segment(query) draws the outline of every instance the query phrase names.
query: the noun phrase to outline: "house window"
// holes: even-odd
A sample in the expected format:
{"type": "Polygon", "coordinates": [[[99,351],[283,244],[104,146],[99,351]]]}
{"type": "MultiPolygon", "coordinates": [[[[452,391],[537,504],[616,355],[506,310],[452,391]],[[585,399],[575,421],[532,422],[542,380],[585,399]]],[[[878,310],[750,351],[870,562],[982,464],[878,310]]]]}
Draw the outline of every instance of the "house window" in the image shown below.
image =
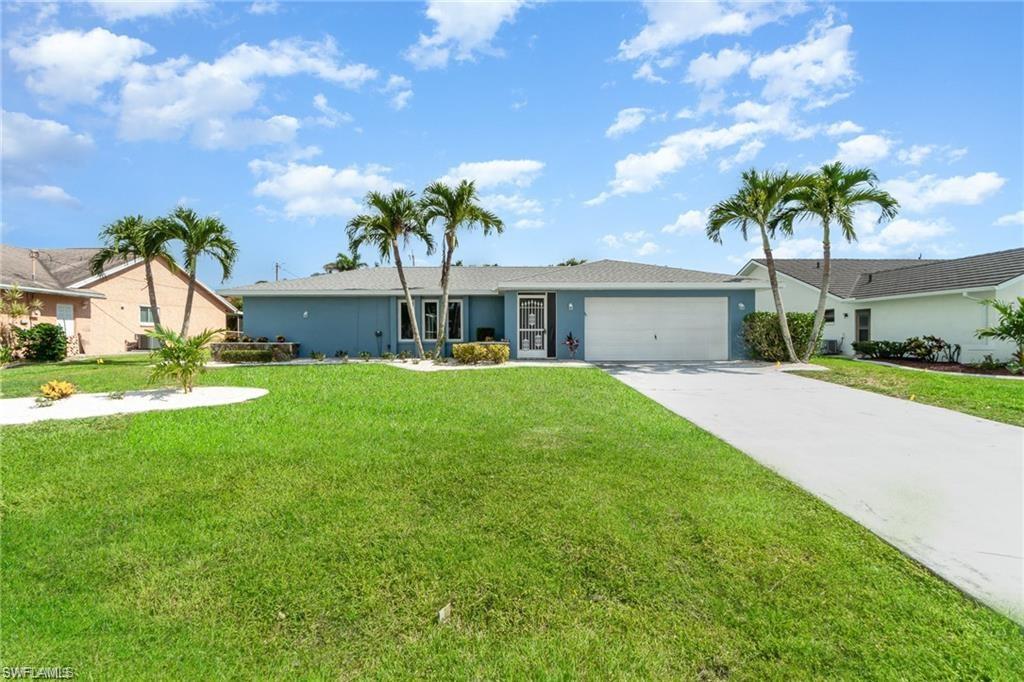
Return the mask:
{"type": "Polygon", "coordinates": [[[141,326],[154,326],[153,310],[150,306],[139,306],[139,321],[141,326]]]}
{"type": "Polygon", "coordinates": [[[400,341],[412,341],[413,337],[412,324],[409,313],[409,309],[405,301],[399,301],[399,321],[400,341]]]}
{"type": "MultiPolygon", "coordinates": [[[[423,302],[424,339],[431,340],[437,340],[439,320],[438,314],[440,302],[436,300],[427,300],[423,302]]],[[[447,340],[452,341],[462,341],[462,300],[450,300],[448,306],[448,327],[447,340]]]]}
{"type": "Polygon", "coordinates": [[[834,323],[835,319],[835,309],[826,309],[824,312],[824,322],[829,323],[834,323]]]}

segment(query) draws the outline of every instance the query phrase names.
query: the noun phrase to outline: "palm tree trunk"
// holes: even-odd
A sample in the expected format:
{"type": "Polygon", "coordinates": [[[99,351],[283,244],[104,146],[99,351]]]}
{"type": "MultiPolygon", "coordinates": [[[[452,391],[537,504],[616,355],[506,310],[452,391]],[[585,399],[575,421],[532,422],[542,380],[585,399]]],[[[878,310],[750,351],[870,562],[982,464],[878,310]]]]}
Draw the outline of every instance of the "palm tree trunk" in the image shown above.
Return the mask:
{"type": "Polygon", "coordinates": [[[392,241],[393,252],[393,256],[409,313],[410,321],[412,328],[414,341],[420,358],[424,358],[425,354],[419,330],[412,298],[406,280],[401,258],[400,249],[397,241],[392,241]]]}
{"type": "Polygon", "coordinates": [[[186,337],[188,332],[196,282],[196,276],[197,278],[195,263],[190,263],[189,274],[188,288],[181,332],[181,336],[186,337]]]}
{"type": "Polygon", "coordinates": [[[445,238],[441,283],[442,293],[441,309],[439,312],[439,325],[437,337],[437,342],[435,346],[435,357],[443,357],[444,346],[447,340],[448,320],[449,284],[450,278],[451,264],[453,253],[453,244],[446,232],[445,238]]]}
{"type": "Polygon", "coordinates": [[[159,326],[161,323],[157,303],[154,279],[152,269],[152,264],[150,259],[145,259],[144,263],[145,275],[151,312],[154,325],[159,326]]]}
{"type": "Polygon", "coordinates": [[[764,252],[776,311],[779,321],[781,333],[791,362],[797,362],[798,358],[793,343],[780,293],[776,269],[769,239],[764,225],[760,226],[764,252]]]}
{"type": "Polygon", "coordinates": [[[829,222],[826,218],[823,222],[823,247],[822,280],[817,307],[811,334],[802,361],[807,362],[817,349],[817,340],[820,334],[823,323],[830,280],[830,227],[829,222]]]}

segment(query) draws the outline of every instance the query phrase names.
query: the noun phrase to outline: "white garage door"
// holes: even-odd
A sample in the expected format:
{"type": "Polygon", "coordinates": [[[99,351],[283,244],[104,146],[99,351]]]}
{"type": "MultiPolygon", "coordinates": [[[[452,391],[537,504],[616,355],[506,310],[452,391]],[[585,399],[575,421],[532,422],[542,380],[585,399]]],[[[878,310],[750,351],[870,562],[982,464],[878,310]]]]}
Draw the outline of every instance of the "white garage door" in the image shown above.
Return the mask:
{"type": "Polygon", "coordinates": [[[588,361],[699,361],[728,359],[728,298],[674,297],[652,298],[587,297],[585,301],[585,318],[584,355],[588,361]]]}

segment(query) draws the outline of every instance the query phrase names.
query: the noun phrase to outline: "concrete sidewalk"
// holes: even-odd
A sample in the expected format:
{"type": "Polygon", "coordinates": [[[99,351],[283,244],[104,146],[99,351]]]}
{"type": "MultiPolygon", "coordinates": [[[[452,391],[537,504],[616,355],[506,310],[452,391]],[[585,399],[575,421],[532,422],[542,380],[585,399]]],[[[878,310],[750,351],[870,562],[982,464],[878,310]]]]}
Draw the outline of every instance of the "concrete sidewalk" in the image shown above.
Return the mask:
{"type": "Polygon", "coordinates": [[[738,363],[693,365],[636,363],[602,367],[611,375],[743,451],[858,522],[971,595],[1022,623],[1024,618],[1024,429],[922,404],[788,374],[772,366],[738,363]]]}

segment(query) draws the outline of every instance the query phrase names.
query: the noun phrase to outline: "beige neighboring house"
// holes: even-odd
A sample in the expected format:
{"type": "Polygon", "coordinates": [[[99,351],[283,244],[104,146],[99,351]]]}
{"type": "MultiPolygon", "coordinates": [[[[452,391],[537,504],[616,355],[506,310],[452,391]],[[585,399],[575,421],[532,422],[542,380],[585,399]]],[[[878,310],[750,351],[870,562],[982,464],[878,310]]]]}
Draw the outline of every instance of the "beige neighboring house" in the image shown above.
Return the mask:
{"type": "MultiPolygon", "coordinates": [[[[14,321],[16,325],[24,327],[45,322],[62,325],[69,339],[69,354],[111,354],[136,349],[140,337],[154,326],[143,264],[140,259],[111,264],[102,275],[92,276],[89,262],[99,248],[29,249],[0,244],[0,289],[8,289],[15,285],[31,299],[38,299],[43,305],[28,318],[14,321]]],[[[181,270],[172,270],[164,261],[155,261],[152,266],[161,323],[177,331],[182,324],[187,290],[187,277],[181,270]]],[[[189,331],[228,328],[228,318],[239,314],[233,305],[197,280],[189,331]]]]}

